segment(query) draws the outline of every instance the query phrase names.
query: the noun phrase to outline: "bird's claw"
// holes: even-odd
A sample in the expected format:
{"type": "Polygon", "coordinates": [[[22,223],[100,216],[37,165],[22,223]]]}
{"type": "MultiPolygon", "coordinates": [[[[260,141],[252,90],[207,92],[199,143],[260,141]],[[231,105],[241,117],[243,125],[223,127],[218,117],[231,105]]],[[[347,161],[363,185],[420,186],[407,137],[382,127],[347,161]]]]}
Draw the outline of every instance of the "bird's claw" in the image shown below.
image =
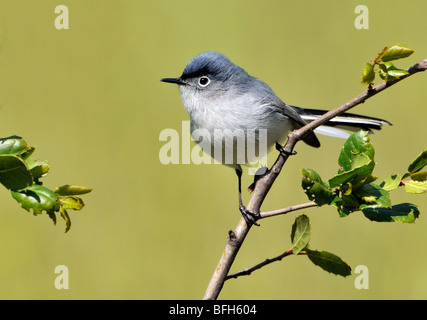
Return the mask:
{"type": "Polygon", "coordinates": [[[285,150],[285,148],[277,142],[276,141],[276,146],[275,144],[276,150],[278,150],[282,156],[287,157],[291,155],[296,155],[297,153],[296,151],[292,151],[292,152],[285,150]]]}
{"type": "Polygon", "coordinates": [[[259,226],[261,226],[256,222],[260,217],[259,213],[254,213],[247,209],[245,206],[241,205],[240,204],[239,209],[248,226],[254,225],[259,226]]]}

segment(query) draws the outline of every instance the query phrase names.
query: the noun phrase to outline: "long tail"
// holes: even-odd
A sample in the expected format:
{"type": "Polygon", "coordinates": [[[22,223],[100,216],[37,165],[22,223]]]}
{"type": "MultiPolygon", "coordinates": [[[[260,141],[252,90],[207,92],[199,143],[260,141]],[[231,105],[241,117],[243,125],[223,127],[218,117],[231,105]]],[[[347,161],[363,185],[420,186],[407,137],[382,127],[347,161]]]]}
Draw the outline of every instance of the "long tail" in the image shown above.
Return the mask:
{"type": "MultiPolygon", "coordinates": [[[[359,115],[351,113],[344,113],[341,115],[336,117],[328,122],[324,125],[317,128],[314,132],[321,134],[334,137],[343,138],[348,138],[350,134],[346,130],[355,132],[354,131],[364,130],[370,132],[373,130],[381,130],[383,125],[392,125],[391,123],[383,119],[359,115]]],[[[328,111],[324,110],[308,109],[291,106],[305,121],[309,122],[318,118],[328,111]]]]}

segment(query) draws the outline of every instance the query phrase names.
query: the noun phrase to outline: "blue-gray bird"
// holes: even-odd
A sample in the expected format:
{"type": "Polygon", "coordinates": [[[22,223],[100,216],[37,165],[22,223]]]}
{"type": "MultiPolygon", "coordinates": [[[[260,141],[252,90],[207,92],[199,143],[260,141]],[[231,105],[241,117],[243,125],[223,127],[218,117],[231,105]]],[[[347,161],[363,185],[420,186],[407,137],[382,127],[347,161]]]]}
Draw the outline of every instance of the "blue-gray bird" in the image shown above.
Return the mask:
{"type": "MultiPolygon", "coordinates": [[[[165,78],[160,81],[178,84],[184,106],[190,117],[190,128],[193,138],[197,135],[196,141],[203,146],[203,150],[208,153],[218,161],[235,169],[238,179],[239,209],[248,224],[255,223],[260,214],[249,212],[242,203],[241,186],[242,165],[254,161],[254,153],[249,154],[249,140],[253,142],[255,148],[258,152],[257,157],[261,156],[266,153],[268,149],[284,140],[290,131],[300,127],[324,114],[325,110],[306,109],[288,105],[278,98],[269,86],[260,80],[250,75],[243,69],[233,63],[223,54],[216,52],[204,52],[193,58],[188,64],[179,78],[165,78]],[[236,144],[243,139],[243,144],[248,143],[244,156],[238,154],[239,148],[236,144]],[[249,139],[249,132],[253,135],[254,139],[249,139]],[[225,158],[231,151],[231,157],[225,158]],[[261,145],[264,140],[266,146],[261,145]]],[[[318,133],[342,138],[346,138],[350,135],[341,128],[351,131],[381,129],[382,125],[391,123],[385,120],[348,113],[344,113],[314,131],[318,133]]],[[[320,143],[313,131],[303,138],[304,142],[313,147],[319,147],[320,143]]]]}

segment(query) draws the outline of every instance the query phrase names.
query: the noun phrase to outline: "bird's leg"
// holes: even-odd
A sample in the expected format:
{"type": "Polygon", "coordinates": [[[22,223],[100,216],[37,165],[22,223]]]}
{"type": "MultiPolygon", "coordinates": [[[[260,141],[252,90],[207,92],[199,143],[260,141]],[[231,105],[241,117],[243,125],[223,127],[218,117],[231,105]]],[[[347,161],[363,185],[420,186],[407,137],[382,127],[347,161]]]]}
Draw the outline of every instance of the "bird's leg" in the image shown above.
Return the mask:
{"type": "Polygon", "coordinates": [[[260,167],[255,174],[253,183],[248,187],[248,192],[251,193],[255,190],[255,188],[257,181],[261,179],[263,177],[268,174],[270,170],[266,167],[260,167]]]}
{"type": "Polygon", "coordinates": [[[242,200],[241,183],[242,170],[240,168],[235,170],[238,177],[238,189],[239,205],[239,209],[248,226],[250,226],[253,224],[257,226],[259,226],[260,225],[255,222],[259,219],[259,213],[254,213],[247,209],[243,204],[242,200]]]}
{"type": "MultiPolygon", "coordinates": [[[[254,178],[254,182],[248,187],[248,190],[251,194],[254,190],[257,182],[259,180],[270,172],[270,170],[266,167],[260,167],[255,174],[254,178]]],[[[290,155],[296,155],[297,153],[296,151],[292,152],[289,152],[285,150],[283,146],[281,146],[277,141],[276,144],[276,148],[280,153],[282,156],[287,157],[290,155]]]]}

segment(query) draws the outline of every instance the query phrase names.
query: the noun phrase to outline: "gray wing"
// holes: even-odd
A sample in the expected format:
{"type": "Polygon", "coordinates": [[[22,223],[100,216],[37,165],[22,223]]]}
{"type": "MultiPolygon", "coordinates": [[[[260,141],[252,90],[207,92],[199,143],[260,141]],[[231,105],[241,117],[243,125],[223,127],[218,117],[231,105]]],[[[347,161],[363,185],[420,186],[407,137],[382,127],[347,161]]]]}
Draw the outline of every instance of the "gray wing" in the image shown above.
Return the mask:
{"type": "MultiPolygon", "coordinates": [[[[251,80],[255,82],[255,85],[251,86],[251,88],[256,88],[256,94],[262,98],[261,103],[272,107],[272,109],[293,120],[296,128],[298,128],[306,125],[307,123],[301,116],[299,113],[285,103],[279,98],[275,94],[271,88],[266,84],[260,80],[254,77],[251,77],[251,80]]],[[[303,137],[303,141],[309,145],[313,147],[320,147],[320,143],[316,136],[312,131],[303,137]]]]}
{"type": "MultiPolygon", "coordinates": [[[[293,120],[296,124],[296,128],[301,127],[306,125],[307,123],[295,110],[282,101],[278,99],[279,100],[272,101],[270,104],[274,107],[276,111],[288,117],[293,120]]],[[[309,145],[313,147],[320,147],[320,143],[313,131],[307,134],[307,135],[303,137],[303,141],[309,145]]]]}

